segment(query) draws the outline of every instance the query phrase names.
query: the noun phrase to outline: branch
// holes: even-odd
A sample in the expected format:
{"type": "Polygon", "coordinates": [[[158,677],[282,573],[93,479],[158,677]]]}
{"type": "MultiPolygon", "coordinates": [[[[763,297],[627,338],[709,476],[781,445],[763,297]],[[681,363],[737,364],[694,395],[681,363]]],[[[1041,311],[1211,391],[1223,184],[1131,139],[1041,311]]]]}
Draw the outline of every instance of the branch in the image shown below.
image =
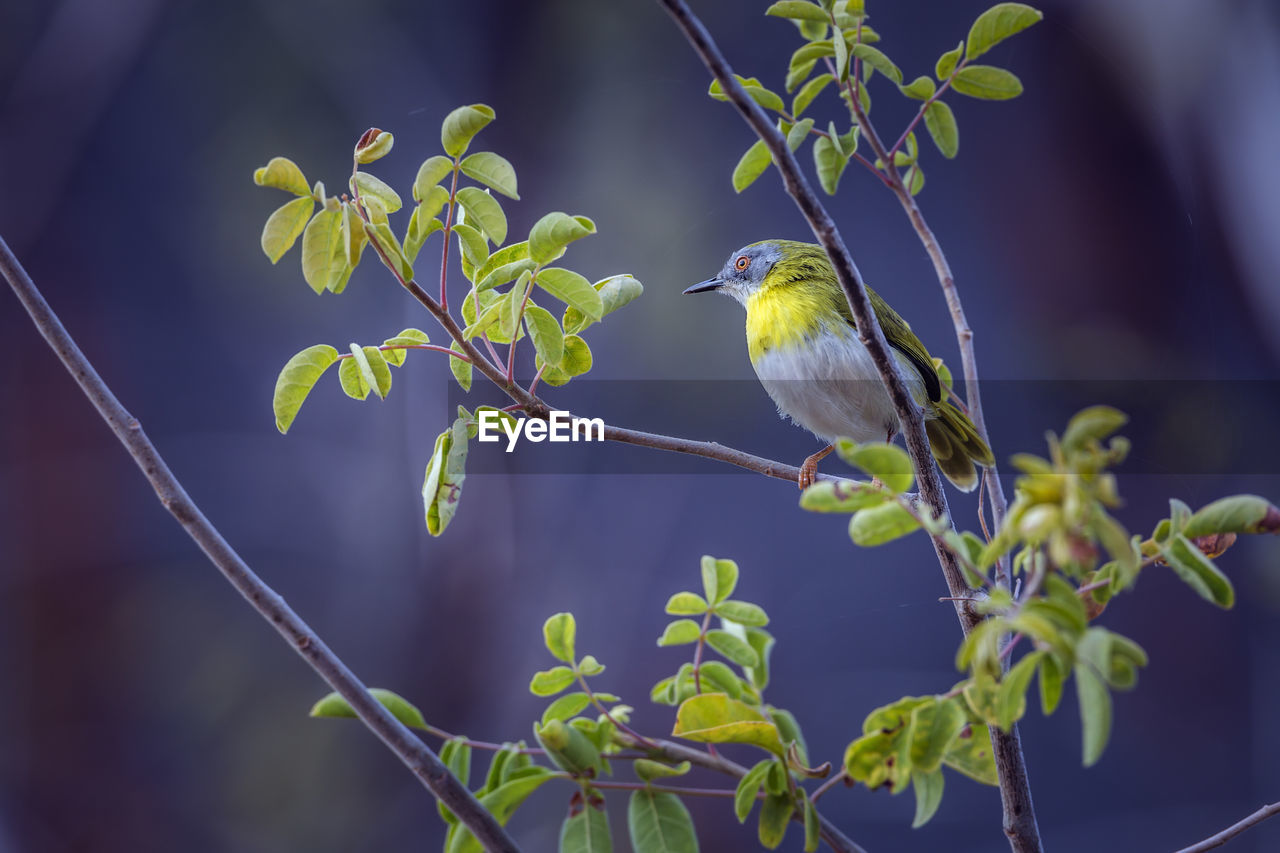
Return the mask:
{"type": "Polygon", "coordinates": [[[1261,808],[1247,817],[1216,834],[1194,845],[1181,849],[1176,853],[1200,853],[1221,846],[1236,836],[1267,819],[1280,813],[1280,801],[1261,808]]]}
{"type": "MultiPolygon", "coordinates": [[[[920,498],[936,518],[948,517],[946,500],[924,431],[922,415],[905,388],[870,305],[861,276],[830,217],[809,186],[782,134],[775,128],[761,108],[746,94],[704,26],[682,0],[660,0],[721,86],[723,91],[770,151],[786,187],[829,256],[853,314],[860,339],[867,348],[887,388],[902,428],[920,488],[920,498]]],[[[1015,853],[1037,853],[1042,849],[1017,729],[1004,733],[997,728],[991,735],[999,775],[1006,834],[1015,853]]],[[[981,434],[985,435],[972,356],[972,333],[964,322],[961,337],[962,352],[969,352],[965,364],[971,415],[981,434]]],[[[969,590],[953,554],[934,540],[934,548],[953,598],[967,598],[969,590]]],[[[935,265],[947,263],[908,192],[906,198],[916,213],[912,220],[919,233],[929,233],[935,265]]],[[[954,603],[965,634],[981,619],[959,599],[954,603]]],[[[958,324],[964,319],[947,266],[944,288],[958,324]]],[[[1004,497],[993,468],[986,471],[993,504],[1004,497]]],[[[880,154],[884,150],[877,138],[874,144],[880,154]]],[[[860,110],[856,96],[852,99],[855,109],[860,110]]],[[[885,167],[893,170],[891,157],[885,167]]]]}
{"type": "Polygon", "coordinates": [[[309,626],[279,596],[250,569],[193,502],[141,428],[140,423],[128,413],[88,361],[5,242],[0,237],[0,272],[23,304],[38,330],[142,471],[164,505],[228,581],[247,599],[252,607],[282,635],[328,685],[344,697],[367,728],[380,738],[430,791],[466,825],[488,850],[517,852],[516,845],[490,813],[486,811],[431,750],[390,714],[309,626]]]}

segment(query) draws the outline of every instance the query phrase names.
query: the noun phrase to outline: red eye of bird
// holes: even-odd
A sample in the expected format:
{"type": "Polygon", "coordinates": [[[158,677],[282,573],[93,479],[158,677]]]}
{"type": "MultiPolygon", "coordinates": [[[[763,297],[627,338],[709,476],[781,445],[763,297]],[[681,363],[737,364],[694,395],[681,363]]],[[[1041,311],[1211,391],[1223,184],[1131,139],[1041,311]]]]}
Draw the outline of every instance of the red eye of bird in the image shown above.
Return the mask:
{"type": "Polygon", "coordinates": [[[740,256],[735,263],[735,268],[738,270],[746,270],[750,263],[750,259],[746,256],[740,256]]]}

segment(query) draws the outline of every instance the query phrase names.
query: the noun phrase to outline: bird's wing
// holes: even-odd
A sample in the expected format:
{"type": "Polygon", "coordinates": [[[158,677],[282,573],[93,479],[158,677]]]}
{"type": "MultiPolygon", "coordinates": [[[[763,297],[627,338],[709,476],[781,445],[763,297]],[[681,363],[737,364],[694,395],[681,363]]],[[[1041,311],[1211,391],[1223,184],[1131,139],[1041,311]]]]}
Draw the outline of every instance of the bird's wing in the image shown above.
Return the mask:
{"type": "MultiPolygon", "coordinates": [[[[916,336],[911,333],[908,325],[872,288],[866,287],[874,311],[889,344],[907,357],[919,374],[925,385],[930,400],[937,403],[941,398],[941,384],[931,356],[916,336]]],[[[842,297],[839,302],[846,320],[856,328],[846,300],[842,297]]]]}

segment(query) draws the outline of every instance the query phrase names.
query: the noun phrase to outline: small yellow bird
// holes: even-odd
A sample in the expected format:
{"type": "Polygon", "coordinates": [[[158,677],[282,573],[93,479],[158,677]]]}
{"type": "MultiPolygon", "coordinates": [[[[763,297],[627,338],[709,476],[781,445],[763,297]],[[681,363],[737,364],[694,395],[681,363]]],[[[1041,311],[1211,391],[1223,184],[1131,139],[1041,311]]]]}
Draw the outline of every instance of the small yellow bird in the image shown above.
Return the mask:
{"type": "MultiPolygon", "coordinates": [[[[835,438],[845,436],[859,442],[894,439],[901,425],[871,356],[858,337],[849,305],[823,248],[814,244],[783,240],[768,240],[750,244],[733,253],[717,276],[685,289],[684,294],[720,290],[745,305],[748,354],[758,377],[782,414],[829,444],[826,448],[808,457],[800,468],[799,484],[802,489],[813,483],[818,462],[832,451],[835,438]]],[[[962,491],[972,491],[979,480],[975,465],[993,466],[993,455],[967,415],[942,396],[942,386],[929,353],[904,320],[868,286],[869,299],[911,395],[922,408],[933,455],[945,476],[962,491]]]]}

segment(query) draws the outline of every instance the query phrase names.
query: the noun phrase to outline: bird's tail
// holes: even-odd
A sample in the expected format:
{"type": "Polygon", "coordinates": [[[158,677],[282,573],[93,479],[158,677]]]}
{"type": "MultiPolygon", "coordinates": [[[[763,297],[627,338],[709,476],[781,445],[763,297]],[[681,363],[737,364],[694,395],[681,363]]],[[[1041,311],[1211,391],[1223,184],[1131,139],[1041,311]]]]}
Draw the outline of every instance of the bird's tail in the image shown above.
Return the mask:
{"type": "Polygon", "coordinates": [[[928,418],[925,424],[933,455],[944,475],[959,489],[966,492],[972,491],[977,485],[978,475],[975,465],[994,466],[994,458],[990,449],[978,434],[977,429],[969,417],[948,400],[935,403],[933,417],[928,418]]]}

